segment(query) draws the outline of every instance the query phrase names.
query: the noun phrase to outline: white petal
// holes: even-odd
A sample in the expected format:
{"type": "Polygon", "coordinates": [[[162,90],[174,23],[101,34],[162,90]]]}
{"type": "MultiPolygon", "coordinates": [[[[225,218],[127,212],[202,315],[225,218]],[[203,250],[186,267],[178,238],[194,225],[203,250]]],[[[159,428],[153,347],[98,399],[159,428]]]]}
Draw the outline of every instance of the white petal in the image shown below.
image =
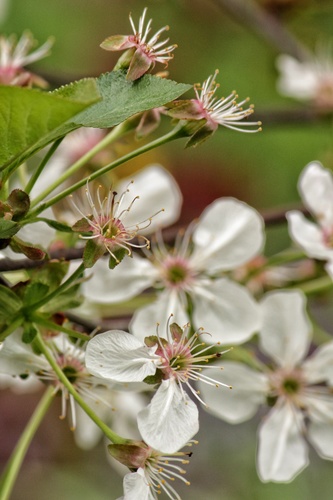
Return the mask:
{"type": "Polygon", "coordinates": [[[313,388],[313,394],[308,396],[305,401],[307,411],[310,421],[308,427],[308,436],[310,441],[313,445],[320,456],[327,459],[333,459],[333,396],[328,390],[326,394],[316,394],[313,388]]]}
{"type": "Polygon", "coordinates": [[[304,203],[312,214],[316,216],[321,225],[321,226],[331,228],[333,221],[333,179],[331,171],[327,170],[318,162],[312,162],[306,166],[301,175],[298,186],[304,203]]]}
{"type": "Polygon", "coordinates": [[[277,84],[277,89],[281,94],[301,100],[309,100],[315,98],[316,96],[318,85],[318,76],[315,70],[315,68],[312,62],[301,62],[290,56],[283,53],[282,55],[278,56],[276,64],[281,74],[277,84]]]}
{"type": "Polygon", "coordinates": [[[123,482],[124,494],[123,500],[155,500],[151,492],[151,488],[149,485],[142,468],[138,468],[137,472],[130,473],[125,475],[123,482]]]}
{"type": "Polygon", "coordinates": [[[211,272],[222,270],[230,270],[247,262],[260,252],[264,243],[264,226],[263,221],[258,212],[246,204],[235,199],[231,198],[222,198],[215,201],[205,209],[201,216],[198,224],[193,233],[193,240],[195,244],[195,248],[191,260],[199,266],[211,272]]]}
{"type": "Polygon", "coordinates": [[[331,385],[333,385],[333,341],[330,341],[316,349],[316,351],[303,363],[302,367],[308,383],[314,384],[319,382],[326,381],[331,385]]]}
{"type": "Polygon", "coordinates": [[[271,481],[278,482],[289,482],[308,465],[308,453],[307,446],[302,436],[302,416],[300,411],[286,404],[273,408],[267,417],[262,423],[259,429],[259,443],[257,461],[258,474],[263,482],[271,481]]]}
{"type": "Polygon", "coordinates": [[[150,348],[144,345],[132,335],[122,331],[115,330],[105,332],[96,336],[88,342],[86,353],[86,366],[89,372],[96,376],[120,382],[139,382],[144,380],[147,376],[152,375],[156,372],[156,364],[159,360],[159,357],[154,355],[157,346],[150,348]]]}
{"type": "Polygon", "coordinates": [[[223,387],[215,387],[199,381],[198,386],[200,390],[200,396],[207,405],[206,410],[216,416],[230,423],[236,424],[248,420],[254,415],[261,404],[265,403],[268,390],[268,384],[266,376],[249,368],[243,364],[230,361],[222,361],[213,365],[224,367],[223,371],[218,371],[211,375],[213,379],[233,387],[231,389],[223,387]]]}
{"type": "Polygon", "coordinates": [[[260,328],[260,320],[259,307],[248,290],[244,287],[226,278],[213,281],[202,282],[202,285],[196,287],[192,295],[192,299],[194,304],[194,310],[193,315],[195,327],[204,327],[212,336],[212,342],[218,341],[222,344],[239,344],[249,339],[260,328]]]}
{"type": "Polygon", "coordinates": [[[333,261],[330,261],[326,263],[325,268],[326,271],[332,280],[333,280],[333,261]]]}
{"type": "Polygon", "coordinates": [[[289,291],[285,290],[266,294],[262,301],[262,325],[259,338],[262,350],[273,359],[281,366],[286,367],[293,367],[304,358],[308,350],[311,336],[311,324],[305,311],[306,301],[304,294],[300,291],[289,291]]]}
{"type": "Polygon", "coordinates": [[[188,317],[185,311],[185,308],[179,298],[177,292],[170,292],[167,290],[161,293],[157,300],[153,303],[136,311],[129,326],[131,332],[139,339],[143,341],[146,336],[155,335],[157,322],[160,325],[159,330],[161,337],[165,337],[165,329],[170,319],[170,315],[172,314],[172,321],[182,326],[188,322],[188,317]]]}
{"type": "Polygon", "coordinates": [[[87,300],[93,303],[102,303],[100,304],[115,303],[125,301],[139,294],[153,284],[155,279],[156,270],[148,260],[134,255],[132,259],[127,257],[111,271],[108,267],[108,259],[99,259],[92,269],[86,272],[88,279],[82,283],[82,293],[87,300]]]}
{"type": "Polygon", "coordinates": [[[325,260],[333,259],[333,250],[325,244],[322,230],[319,226],[312,222],[308,221],[302,213],[297,211],[291,211],[286,214],[288,222],[288,227],[290,236],[305,252],[308,256],[325,260]]]}
{"type": "Polygon", "coordinates": [[[50,366],[43,355],[38,355],[34,353],[31,347],[31,344],[24,344],[21,339],[23,330],[19,329],[6,338],[0,351],[0,372],[9,375],[26,375],[35,373],[41,370],[49,370],[50,366]]]}
{"type": "Polygon", "coordinates": [[[126,220],[126,224],[135,224],[141,221],[148,219],[161,209],[165,210],[154,217],[151,224],[144,233],[153,233],[157,228],[167,226],[175,222],[179,218],[182,202],[182,196],[178,185],[172,175],[160,165],[152,165],[135,174],[129,179],[123,179],[117,186],[118,192],[122,192],[128,185],[131,180],[135,181],[130,187],[130,192],[131,198],[138,196],[141,198],[135,203],[126,220]]]}
{"type": "Polygon", "coordinates": [[[143,439],[147,444],[157,450],[167,453],[172,453],[176,452],[181,448],[197,433],[199,428],[198,417],[198,410],[196,406],[188,397],[184,392],[183,394],[174,379],[169,379],[162,382],[151,402],[150,405],[138,414],[138,426],[143,439]]]}

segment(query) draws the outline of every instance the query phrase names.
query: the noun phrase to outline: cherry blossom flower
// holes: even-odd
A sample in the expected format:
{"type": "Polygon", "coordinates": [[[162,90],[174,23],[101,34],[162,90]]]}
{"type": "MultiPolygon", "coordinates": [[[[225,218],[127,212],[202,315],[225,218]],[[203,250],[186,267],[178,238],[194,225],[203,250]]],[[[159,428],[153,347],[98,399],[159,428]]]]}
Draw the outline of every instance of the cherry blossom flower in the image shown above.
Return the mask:
{"type": "Polygon", "coordinates": [[[159,30],[150,38],[149,35],[151,28],[152,19],[149,20],[145,27],[145,19],[147,8],[145,8],[139,21],[138,28],[136,28],[131,16],[129,16],[130,23],[133,31],[133,35],[117,35],[109,37],[101,43],[101,47],[106,50],[113,51],[118,51],[132,48],[133,52],[131,56],[127,76],[128,80],[135,80],[139,78],[152,68],[158,62],[167,66],[169,61],[173,58],[172,51],[177,47],[176,45],[164,46],[168,43],[169,39],[159,41],[160,36],[164,31],[168,31],[169,27],[165,26],[159,30]]]}
{"type": "Polygon", "coordinates": [[[29,54],[35,43],[32,35],[28,32],[24,32],[18,42],[14,35],[7,38],[3,36],[0,37],[0,85],[26,86],[35,85],[42,87],[47,86],[47,82],[40,77],[32,73],[25,70],[24,66],[32,63],[48,55],[53,44],[53,39],[49,38],[42,46],[29,54]]]}
{"type": "Polygon", "coordinates": [[[262,301],[262,312],[263,322],[259,337],[262,353],[273,361],[268,367],[258,360],[258,371],[238,362],[224,361],[223,381],[227,383],[232,379],[233,391],[223,392],[223,398],[218,398],[215,391],[205,384],[199,383],[201,394],[208,404],[208,411],[230,423],[236,424],[247,420],[255,414],[260,405],[267,404],[272,407],[260,425],[258,434],[259,442],[257,460],[257,470],[262,481],[289,482],[308,465],[308,447],[304,437],[312,444],[322,458],[333,459],[333,389],[326,384],[332,382],[333,342],[328,342],[317,349],[310,357],[306,358],[311,338],[311,326],[305,310],[305,298],[301,291],[269,292],[262,301]]]}
{"type": "Polygon", "coordinates": [[[183,385],[203,404],[198,392],[192,387],[193,381],[200,380],[215,387],[224,384],[202,373],[203,368],[207,369],[209,360],[222,356],[217,344],[218,352],[212,353],[212,349],[200,340],[203,334],[202,330],[189,337],[189,328],[182,329],[175,323],[167,327],[166,338],[160,337],[158,330],[156,336],[146,337],[144,344],[132,335],[119,330],[109,331],[96,336],[88,343],[86,357],[87,368],[92,374],[114,382],[126,383],[144,381],[151,384],[160,384],[148,407],[138,413],[138,428],[145,442],[154,448],[170,453],[176,451],[185,444],[198,430],[198,412],[196,406],[184,392],[183,385]]]}
{"type": "MultiPolygon", "coordinates": [[[[163,491],[171,500],[179,500],[182,499],[170,483],[176,479],[182,480],[188,487],[190,484],[183,475],[186,473],[182,466],[187,465],[192,454],[191,452],[178,451],[172,454],[167,454],[153,449],[142,442],[138,442],[131,445],[109,445],[108,449],[111,455],[133,471],[125,475],[123,483],[124,491],[124,496],[117,500],[156,500],[163,491]]],[[[186,446],[192,446],[197,441],[188,442],[186,446]]]]}
{"type": "Polygon", "coordinates": [[[296,99],[302,101],[310,101],[323,110],[332,110],[333,106],[333,61],[331,51],[331,46],[318,48],[317,54],[304,61],[300,61],[287,54],[280,55],[277,59],[277,67],[280,72],[280,76],[277,83],[278,91],[282,94],[296,99]]]}
{"type": "Polygon", "coordinates": [[[101,185],[97,190],[96,200],[93,199],[87,184],[86,193],[87,208],[83,207],[79,208],[77,204],[72,201],[78,212],[82,215],[82,219],[76,222],[72,228],[75,231],[82,233],[90,233],[80,235],[82,239],[90,240],[92,244],[86,245],[83,257],[86,267],[90,267],[107,251],[110,255],[110,262],[109,266],[112,268],[119,263],[127,255],[131,256],[133,247],[139,248],[150,247],[150,242],[146,237],[140,234],[140,230],[148,228],[150,226],[152,218],[160,212],[153,214],[146,220],[126,223],[128,216],[134,204],[138,197],[134,197],[128,206],[124,201],[130,191],[128,185],[126,190],[118,197],[118,193],[110,189],[107,196],[102,198],[100,194],[101,185]],[[133,242],[134,238],[143,240],[142,244],[133,242]]]}
{"type": "Polygon", "coordinates": [[[243,110],[243,105],[249,102],[248,97],[237,104],[238,95],[234,90],[225,98],[216,99],[215,93],[219,86],[215,81],[218,71],[217,69],[213,75],[209,76],[202,85],[198,84],[194,86],[196,99],[174,101],[167,106],[169,109],[168,114],[175,118],[182,120],[192,120],[199,121],[198,127],[187,144],[189,146],[198,144],[206,139],[216,131],[219,125],[226,127],[233,130],[250,133],[261,131],[261,122],[256,122],[242,121],[254,112],[254,108],[252,105],[243,110]]]}
{"type": "Polygon", "coordinates": [[[197,223],[192,223],[186,232],[180,234],[173,250],[166,248],[161,238],[148,259],[133,255],[133,259],[127,261],[127,265],[115,268],[110,277],[104,274],[102,283],[103,266],[98,262],[94,268],[94,276],[87,284],[83,284],[83,292],[88,301],[96,303],[114,303],[131,298],[149,287],[154,286],[159,292],[156,301],[136,311],[131,326],[132,333],[143,340],[143,332],[147,331],[152,323],[166,324],[171,313],[178,324],[186,324],[189,320],[187,311],[191,302],[193,309],[191,321],[196,329],[204,324],[211,333],[212,341],[235,345],[245,341],[258,329],[260,322],[256,303],[248,290],[225,276],[225,272],[230,271],[251,260],[262,248],[264,241],[263,221],[258,213],[246,204],[231,198],[220,198],[207,207],[197,223]]]}
{"type": "Polygon", "coordinates": [[[332,173],[326,169],[318,162],[312,162],[306,166],[300,177],[298,185],[299,192],[306,207],[315,219],[315,223],[310,221],[299,211],[288,211],[287,216],[291,238],[299,245],[300,245],[307,255],[316,259],[329,261],[326,267],[327,272],[333,277],[333,180],[332,173]]]}
{"type": "MultiPolygon", "coordinates": [[[[0,352],[0,372],[15,377],[28,377],[36,378],[41,381],[48,384],[53,384],[55,388],[55,393],[61,393],[61,398],[62,406],[60,418],[65,419],[67,412],[67,404],[69,401],[71,412],[71,427],[74,431],[77,426],[76,415],[78,407],[73,397],[65,386],[61,383],[43,355],[39,355],[34,352],[30,344],[25,344],[21,341],[22,331],[19,329],[4,340],[3,347],[0,352]]],[[[105,413],[105,406],[109,411],[112,406],[108,398],[108,392],[112,386],[101,379],[94,377],[86,370],[85,363],[85,353],[83,349],[69,342],[66,337],[60,334],[53,338],[48,342],[48,346],[53,357],[68,379],[85,400],[89,402],[98,413],[105,413]]]]}

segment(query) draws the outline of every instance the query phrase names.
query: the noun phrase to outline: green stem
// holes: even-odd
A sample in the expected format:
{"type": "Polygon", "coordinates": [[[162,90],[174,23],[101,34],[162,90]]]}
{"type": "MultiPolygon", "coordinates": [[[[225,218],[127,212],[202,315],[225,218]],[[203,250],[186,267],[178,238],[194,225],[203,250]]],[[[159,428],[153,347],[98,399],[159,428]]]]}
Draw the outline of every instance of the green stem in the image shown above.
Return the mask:
{"type": "Polygon", "coordinates": [[[123,135],[127,130],[123,123],[113,128],[96,146],[91,149],[70,167],[54,182],[38,196],[35,198],[31,204],[32,208],[44,199],[53,191],[64,182],[72,175],[77,172],[80,168],[93,158],[96,154],[102,150],[111,143],[123,135]]]}
{"type": "Polygon", "coordinates": [[[43,327],[53,330],[65,333],[70,336],[81,340],[86,341],[90,340],[90,336],[86,334],[80,333],[76,331],[57,324],[42,317],[36,314],[33,314],[31,318],[35,323],[43,327]]]}
{"type": "Polygon", "coordinates": [[[0,337],[0,342],[1,342],[18,328],[23,323],[24,319],[24,317],[22,316],[20,316],[10,324],[5,330],[1,332],[0,337]]]}
{"type": "Polygon", "coordinates": [[[90,407],[82,398],[74,388],[65,375],[59,366],[51,353],[47,347],[42,339],[41,335],[38,333],[34,341],[34,343],[38,349],[42,352],[57,376],[60,381],[81,407],[102,431],[108,439],[112,442],[116,444],[128,444],[131,440],[126,439],[113,432],[96,414],[90,407]]]}
{"type": "Polygon", "coordinates": [[[37,430],[52,402],[55,395],[55,390],[53,386],[49,386],[46,390],[43,396],[30,419],[19,440],[11,456],[3,473],[0,485],[0,500],[7,500],[9,499],[21,466],[25,457],[26,453],[37,430]]]}
{"type": "Polygon", "coordinates": [[[302,290],[306,295],[316,294],[315,293],[326,291],[332,288],[333,286],[333,282],[331,278],[327,276],[326,276],[319,278],[290,287],[292,289],[298,289],[302,290]]]}
{"type": "Polygon", "coordinates": [[[71,276],[52,292],[44,297],[43,299],[36,303],[32,304],[28,306],[28,310],[27,312],[29,313],[40,308],[44,305],[50,301],[56,296],[60,294],[74,282],[80,275],[84,270],[85,266],[82,262],[80,265],[74,272],[71,276]]]}
{"type": "MultiPolygon", "coordinates": [[[[40,213],[51,206],[86,184],[88,180],[90,182],[122,164],[136,157],[157,147],[167,143],[175,139],[185,136],[181,126],[176,126],[171,132],[133,151],[109,164],[90,175],[84,178],[71,186],[52,198],[36,207],[29,215],[27,221],[31,218],[35,218],[40,213]]],[[[36,200],[30,205],[35,207],[36,200]]]]}
{"type": "Polygon", "coordinates": [[[63,137],[54,142],[41,162],[37,169],[35,170],[26,186],[25,191],[28,195],[31,191],[37,180],[44,168],[46,164],[59,146],[63,139],[63,137]]]}

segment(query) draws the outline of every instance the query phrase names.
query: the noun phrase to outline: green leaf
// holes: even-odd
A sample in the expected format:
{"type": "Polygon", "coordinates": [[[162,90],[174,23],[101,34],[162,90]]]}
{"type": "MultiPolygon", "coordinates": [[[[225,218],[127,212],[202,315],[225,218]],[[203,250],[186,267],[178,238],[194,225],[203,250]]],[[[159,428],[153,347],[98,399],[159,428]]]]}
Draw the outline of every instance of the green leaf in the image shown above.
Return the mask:
{"type": "Polygon", "coordinates": [[[26,288],[24,294],[24,304],[25,306],[29,306],[38,302],[44,298],[47,294],[49,290],[49,286],[43,283],[37,282],[33,282],[35,283],[30,283],[26,288]]]}
{"type": "Polygon", "coordinates": [[[85,268],[89,268],[94,266],[93,265],[106,253],[106,248],[101,244],[96,243],[94,239],[88,239],[84,250],[83,257],[83,261],[85,268]]]}
{"type": "Polygon", "coordinates": [[[69,261],[61,261],[53,260],[48,262],[47,262],[42,266],[30,271],[31,282],[37,282],[46,284],[49,288],[51,292],[60,285],[67,273],[69,268],[69,261]]]}
{"type": "Polygon", "coordinates": [[[5,317],[9,317],[16,313],[21,307],[22,303],[18,296],[11,290],[7,287],[0,285],[0,315],[5,317]]]}
{"type": "Polygon", "coordinates": [[[151,75],[145,75],[137,81],[128,81],[126,78],[126,72],[119,70],[101,75],[97,80],[97,84],[103,100],[95,104],[75,117],[74,122],[78,125],[89,127],[108,128],[117,125],[133,115],[154,108],[159,107],[175,99],[192,87],[190,85],[177,83],[171,80],[166,79],[151,75]]]}
{"type": "Polygon", "coordinates": [[[13,212],[13,220],[19,220],[26,215],[29,210],[30,206],[30,200],[29,195],[20,189],[14,189],[10,194],[7,201],[12,208],[13,212]]]}
{"type": "Polygon", "coordinates": [[[38,332],[35,326],[29,323],[27,323],[24,325],[22,337],[22,342],[28,344],[32,342],[36,336],[38,332]]]}
{"type": "Polygon", "coordinates": [[[55,220],[45,218],[41,217],[38,217],[37,221],[42,221],[46,223],[47,225],[56,230],[62,232],[72,233],[73,232],[72,228],[65,224],[59,222],[55,220]]]}
{"type": "Polygon", "coordinates": [[[1,139],[0,158],[0,164],[3,168],[14,162],[17,166],[30,156],[50,143],[78,127],[78,124],[70,120],[81,111],[100,99],[95,79],[84,79],[61,88],[58,92],[44,92],[29,88],[0,86],[0,135],[1,139]]]}
{"type": "Polygon", "coordinates": [[[46,256],[46,252],[41,248],[37,245],[33,245],[25,242],[18,238],[19,237],[15,237],[11,239],[10,244],[12,250],[17,253],[23,253],[27,257],[32,260],[37,261],[43,260],[46,256]]]}
{"type": "Polygon", "coordinates": [[[19,230],[21,226],[14,221],[10,220],[2,219],[0,219],[0,239],[6,239],[10,238],[19,231],[19,230]]]}
{"type": "Polygon", "coordinates": [[[115,250],[114,249],[113,254],[115,256],[110,255],[109,261],[108,265],[111,270],[115,268],[124,258],[128,253],[126,249],[124,248],[119,248],[115,250]]]}

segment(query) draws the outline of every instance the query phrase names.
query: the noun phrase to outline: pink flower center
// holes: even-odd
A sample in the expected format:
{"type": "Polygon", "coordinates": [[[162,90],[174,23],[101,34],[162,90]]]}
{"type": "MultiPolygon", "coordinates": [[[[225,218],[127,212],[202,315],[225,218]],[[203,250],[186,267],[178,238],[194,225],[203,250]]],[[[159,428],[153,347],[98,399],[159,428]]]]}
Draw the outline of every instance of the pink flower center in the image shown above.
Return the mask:
{"type": "Polygon", "coordinates": [[[194,278],[194,274],[190,266],[188,260],[182,257],[176,256],[168,255],[163,262],[163,270],[162,274],[167,286],[171,288],[186,288],[192,284],[194,278]]]}
{"type": "Polygon", "coordinates": [[[271,373],[269,377],[271,385],[272,393],[271,392],[272,397],[283,397],[292,400],[297,403],[299,396],[303,389],[305,385],[304,377],[302,371],[298,368],[288,370],[280,368],[271,373]]]}

